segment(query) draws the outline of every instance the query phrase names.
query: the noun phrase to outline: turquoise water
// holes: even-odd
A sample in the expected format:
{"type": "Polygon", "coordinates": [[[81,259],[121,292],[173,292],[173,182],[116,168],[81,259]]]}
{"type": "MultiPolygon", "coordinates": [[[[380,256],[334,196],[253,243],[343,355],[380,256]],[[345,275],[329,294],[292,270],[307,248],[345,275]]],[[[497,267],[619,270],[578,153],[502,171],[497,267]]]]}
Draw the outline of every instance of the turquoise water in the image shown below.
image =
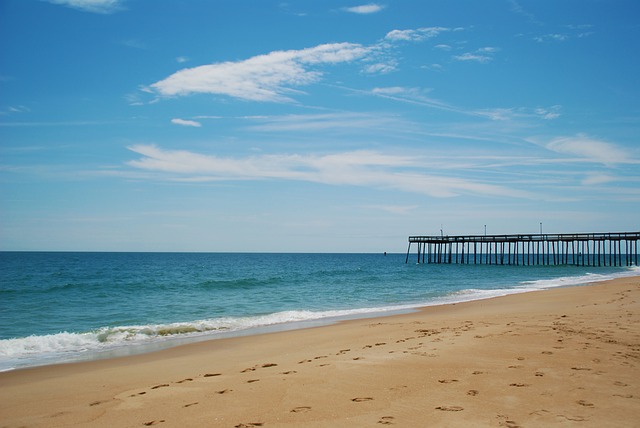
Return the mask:
{"type": "Polygon", "coordinates": [[[154,349],[186,341],[249,333],[266,326],[289,328],[301,323],[321,322],[392,311],[407,310],[420,306],[477,299],[558,286],[581,284],[620,276],[640,274],[637,268],[610,267],[458,265],[415,264],[415,259],[405,264],[405,254],[343,254],[139,253],[70,253],[0,252],[0,370],[117,355],[154,349]]]}

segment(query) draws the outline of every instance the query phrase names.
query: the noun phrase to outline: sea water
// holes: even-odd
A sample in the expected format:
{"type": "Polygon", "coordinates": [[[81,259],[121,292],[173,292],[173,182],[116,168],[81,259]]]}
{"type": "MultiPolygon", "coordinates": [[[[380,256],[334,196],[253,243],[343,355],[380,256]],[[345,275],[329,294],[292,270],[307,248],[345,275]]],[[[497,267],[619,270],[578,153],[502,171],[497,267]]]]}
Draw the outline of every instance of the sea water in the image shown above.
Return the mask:
{"type": "Polygon", "coordinates": [[[408,264],[402,254],[146,253],[0,252],[0,371],[47,364],[111,357],[153,350],[186,342],[316,325],[341,319],[388,314],[424,306],[465,301],[568,285],[577,285],[624,276],[640,275],[637,267],[526,266],[446,264],[417,264],[411,257],[408,264]]]}

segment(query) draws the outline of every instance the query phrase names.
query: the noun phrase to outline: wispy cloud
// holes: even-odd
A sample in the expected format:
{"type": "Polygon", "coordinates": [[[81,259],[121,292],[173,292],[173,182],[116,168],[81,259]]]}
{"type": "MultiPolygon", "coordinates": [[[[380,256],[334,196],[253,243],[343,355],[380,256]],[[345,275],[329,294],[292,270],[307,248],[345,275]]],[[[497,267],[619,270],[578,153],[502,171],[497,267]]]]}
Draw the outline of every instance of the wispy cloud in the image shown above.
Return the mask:
{"type": "Polygon", "coordinates": [[[509,2],[511,5],[511,11],[526,18],[532,23],[539,25],[542,25],[542,23],[536,19],[535,15],[534,15],[526,10],[515,0],[510,0],[509,2]]]}
{"type": "Polygon", "coordinates": [[[343,8],[345,11],[358,14],[370,14],[379,12],[384,9],[385,6],[379,4],[371,3],[372,4],[360,5],[361,6],[347,7],[343,8]]]}
{"type": "Polygon", "coordinates": [[[541,43],[543,42],[547,42],[551,41],[556,42],[561,42],[565,41],[569,39],[569,37],[567,34],[559,33],[548,33],[550,34],[546,34],[539,36],[534,37],[534,40],[541,43]]]}
{"type": "Polygon", "coordinates": [[[455,55],[453,58],[459,61],[468,61],[484,63],[488,62],[493,60],[493,55],[500,49],[493,47],[484,47],[480,48],[473,52],[467,52],[463,54],[459,55],[455,55]]]}
{"type": "Polygon", "coordinates": [[[612,143],[592,138],[584,134],[579,134],[572,137],[561,137],[553,139],[545,145],[546,148],[557,153],[578,157],[579,160],[605,164],[609,165],[629,163],[638,163],[638,160],[634,160],[630,153],[624,149],[612,143]]]}
{"type": "Polygon", "coordinates": [[[582,180],[582,184],[587,186],[598,185],[606,184],[612,182],[617,181],[617,178],[609,174],[599,173],[590,173],[582,180]]]}
{"type": "Polygon", "coordinates": [[[387,33],[384,40],[393,41],[403,41],[418,42],[424,40],[428,38],[432,38],[437,36],[443,32],[451,31],[451,28],[439,27],[425,27],[417,29],[397,30],[393,30],[387,33]]]}
{"type": "Polygon", "coordinates": [[[21,105],[17,105],[15,106],[10,106],[0,110],[0,116],[17,114],[26,113],[31,111],[28,107],[21,105]]]}
{"type": "Polygon", "coordinates": [[[321,155],[307,154],[264,155],[241,158],[225,158],[186,151],[165,150],[153,145],[135,145],[128,149],[143,156],[139,160],[128,161],[128,165],[134,168],[161,174],[166,179],[197,182],[206,181],[237,180],[291,180],[312,182],[338,186],[358,186],[423,194],[435,197],[451,197],[463,194],[472,194],[476,196],[515,197],[530,197],[528,193],[489,183],[457,177],[441,176],[426,174],[419,160],[412,156],[390,155],[374,151],[354,151],[321,155]]]}
{"type": "Polygon", "coordinates": [[[87,12],[103,14],[110,14],[123,9],[122,0],[46,0],[51,3],[62,5],[87,12]]]}
{"type": "MultiPolygon", "coordinates": [[[[141,91],[158,95],[162,97],[173,97],[197,94],[212,94],[226,96],[247,101],[290,103],[294,101],[293,94],[304,94],[299,88],[321,81],[328,67],[333,65],[355,63],[359,64],[362,72],[370,74],[385,74],[395,71],[399,66],[394,54],[396,43],[404,41],[417,42],[434,37],[443,32],[461,30],[441,27],[424,27],[426,28],[390,31],[380,42],[367,46],[355,43],[332,43],[299,50],[275,51],[243,60],[223,62],[182,69],[165,78],[150,85],[143,87],[141,91]]],[[[488,55],[495,52],[494,48],[484,48],[478,51],[488,55]]]]}
{"type": "Polygon", "coordinates": [[[372,48],[365,47],[359,44],[346,43],[320,45],[315,47],[299,50],[277,51],[236,62],[215,63],[181,70],[162,80],[150,85],[149,89],[162,96],[183,96],[193,94],[217,94],[250,101],[281,102],[293,102],[289,95],[296,91],[294,87],[304,86],[319,81],[322,75],[318,68],[323,65],[327,65],[352,62],[364,58],[372,52],[372,48]]]}
{"type": "Polygon", "coordinates": [[[290,115],[247,118],[257,123],[250,127],[251,130],[273,132],[290,131],[305,131],[312,132],[319,131],[336,130],[345,131],[356,130],[361,133],[364,130],[378,130],[385,127],[406,129],[411,125],[395,116],[369,113],[340,112],[336,113],[311,114],[305,115],[294,114],[290,115]]]}
{"type": "Polygon", "coordinates": [[[171,119],[171,123],[182,126],[193,127],[202,127],[201,123],[193,120],[188,120],[177,118],[171,119]]]}

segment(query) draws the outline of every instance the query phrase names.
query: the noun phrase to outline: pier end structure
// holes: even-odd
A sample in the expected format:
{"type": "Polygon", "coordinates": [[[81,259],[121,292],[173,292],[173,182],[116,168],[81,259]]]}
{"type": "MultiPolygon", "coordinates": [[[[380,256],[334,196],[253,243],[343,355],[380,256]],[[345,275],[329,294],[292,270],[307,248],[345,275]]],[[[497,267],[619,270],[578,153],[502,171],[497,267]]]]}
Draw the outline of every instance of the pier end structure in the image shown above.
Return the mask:
{"type": "Polygon", "coordinates": [[[539,234],[484,235],[436,236],[409,236],[406,263],[409,261],[412,243],[417,245],[417,263],[444,263],[514,265],[570,265],[593,266],[638,266],[639,259],[638,252],[640,232],[621,232],[617,233],[539,234]]]}

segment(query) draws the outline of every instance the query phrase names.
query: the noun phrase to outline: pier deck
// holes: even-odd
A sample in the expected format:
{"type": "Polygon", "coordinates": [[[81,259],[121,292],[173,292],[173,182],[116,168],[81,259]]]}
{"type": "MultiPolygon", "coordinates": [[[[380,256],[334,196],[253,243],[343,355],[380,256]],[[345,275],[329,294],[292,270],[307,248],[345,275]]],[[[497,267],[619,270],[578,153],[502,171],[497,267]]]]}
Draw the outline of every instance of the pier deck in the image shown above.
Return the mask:
{"type": "Polygon", "coordinates": [[[540,234],[442,236],[410,236],[406,260],[408,264],[412,244],[417,244],[417,263],[443,263],[521,265],[570,265],[593,266],[638,266],[638,243],[640,239],[640,232],[623,232],[617,233],[540,234]]]}

